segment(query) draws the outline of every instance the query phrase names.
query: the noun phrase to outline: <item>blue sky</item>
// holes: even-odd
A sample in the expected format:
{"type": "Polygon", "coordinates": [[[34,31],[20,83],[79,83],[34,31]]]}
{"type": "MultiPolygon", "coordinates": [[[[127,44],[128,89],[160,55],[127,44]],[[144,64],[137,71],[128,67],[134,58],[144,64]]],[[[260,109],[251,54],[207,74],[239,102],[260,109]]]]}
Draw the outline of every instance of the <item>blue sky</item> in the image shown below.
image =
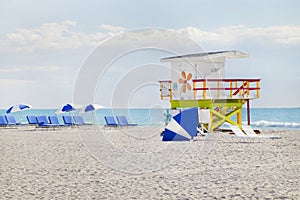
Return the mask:
{"type": "MultiPolygon", "coordinates": [[[[299,1],[229,1],[117,1],[57,1],[10,0],[12,1],[0,1],[0,93],[4,94],[0,100],[0,107],[5,108],[12,104],[21,102],[29,103],[38,108],[54,108],[63,103],[72,101],[72,92],[80,67],[89,54],[101,42],[113,35],[136,28],[153,27],[172,29],[187,37],[191,38],[207,51],[235,49],[249,53],[250,57],[246,59],[227,61],[226,73],[227,77],[237,77],[262,78],[262,98],[252,103],[257,107],[300,107],[300,93],[298,88],[300,84],[300,60],[299,56],[300,46],[299,1]]],[[[152,97],[148,102],[160,103],[159,97],[152,97]]],[[[107,103],[99,97],[99,104],[107,105],[107,103]]],[[[153,53],[150,58],[161,55],[153,53]]],[[[100,97],[102,91],[97,91],[100,97]]],[[[148,105],[146,101],[144,106],[148,105]]]]}

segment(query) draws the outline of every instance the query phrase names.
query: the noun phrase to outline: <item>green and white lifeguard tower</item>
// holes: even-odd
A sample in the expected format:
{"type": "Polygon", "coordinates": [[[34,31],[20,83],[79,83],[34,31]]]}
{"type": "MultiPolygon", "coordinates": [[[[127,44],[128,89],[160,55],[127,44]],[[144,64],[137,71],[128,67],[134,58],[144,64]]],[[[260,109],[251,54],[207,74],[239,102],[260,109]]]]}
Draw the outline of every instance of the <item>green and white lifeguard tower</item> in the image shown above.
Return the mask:
{"type": "Polygon", "coordinates": [[[208,52],[178,56],[162,58],[161,62],[171,62],[171,80],[165,80],[159,81],[160,85],[160,95],[161,99],[168,99],[171,105],[171,109],[182,109],[195,107],[199,107],[199,112],[208,113],[207,129],[211,132],[226,122],[241,128],[242,122],[242,107],[246,102],[247,108],[247,121],[250,126],[250,101],[260,97],[260,79],[245,79],[241,78],[237,79],[225,79],[225,63],[226,59],[243,58],[247,58],[248,54],[238,51],[220,51],[216,52],[208,52]],[[231,120],[235,116],[236,120],[231,120]]]}

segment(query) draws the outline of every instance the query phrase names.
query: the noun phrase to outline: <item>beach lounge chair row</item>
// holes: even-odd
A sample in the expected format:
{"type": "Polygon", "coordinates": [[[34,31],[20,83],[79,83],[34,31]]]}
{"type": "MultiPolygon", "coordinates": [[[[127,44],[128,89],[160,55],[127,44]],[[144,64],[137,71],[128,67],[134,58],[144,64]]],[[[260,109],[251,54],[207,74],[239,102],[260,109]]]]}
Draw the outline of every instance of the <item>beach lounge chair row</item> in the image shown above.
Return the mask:
{"type": "Polygon", "coordinates": [[[9,126],[15,126],[21,124],[17,122],[14,116],[8,115],[1,115],[0,118],[0,126],[4,127],[9,126]]]}
{"type": "Polygon", "coordinates": [[[81,116],[64,116],[62,117],[65,124],[68,125],[92,125],[92,124],[84,122],[83,117],[81,116]]]}
{"type": "MultiPolygon", "coordinates": [[[[60,123],[57,116],[26,116],[29,125],[35,125],[41,127],[56,127],[61,126],[82,125],[90,125],[92,124],[85,123],[82,116],[62,116],[62,117],[64,124],[60,124],[60,123]]],[[[105,116],[106,127],[107,126],[113,127],[124,126],[137,126],[137,124],[128,123],[127,117],[123,116],[116,116],[117,122],[113,116],[105,116]]],[[[8,126],[12,126],[21,125],[16,120],[14,116],[10,115],[5,116],[1,114],[0,119],[0,126],[4,127],[8,126]]]]}
{"type": "Polygon", "coordinates": [[[87,123],[85,123],[82,116],[62,116],[62,117],[64,124],[60,124],[57,116],[51,116],[45,117],[47,116],[26,116],[27,120],[30,125],[36,125],[40,127],[56,127],[63,126],[82,125],[87,125],[87,123]]]}
{"type": "Polygon", "coordinates": [[[137,126],[137,124],[128,123],[127,118],[124,116],[116,116],[117,122],[113,116],[105,116],[104,118],[106,123],[105,127],[112,127],[127,126],[137,126]]]}

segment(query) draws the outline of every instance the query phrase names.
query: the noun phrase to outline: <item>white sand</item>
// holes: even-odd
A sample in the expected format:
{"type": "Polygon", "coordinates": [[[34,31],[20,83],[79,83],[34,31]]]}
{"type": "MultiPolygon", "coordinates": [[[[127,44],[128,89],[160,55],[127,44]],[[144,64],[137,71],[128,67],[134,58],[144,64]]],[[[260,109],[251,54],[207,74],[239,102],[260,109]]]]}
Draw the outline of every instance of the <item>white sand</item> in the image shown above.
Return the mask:
{"type": "Polygon", "coordinates": [[[300,131],[263,131],[263,134],[281,135],[282,139],[273,140],[267,139],[251,139],[247,141],[222,133],[212,135],[208,138],[201,138],[197,141],[176,143],[162,143],[159,136],[160,129],[145,127],[133,127],[131,128],[100,130],[87,130],[90,128],[52,130],[48,131],[41,130],[35,131],[15,129],[0,129],[0,199],[142,199],[260,199],[300,199],[299,185],[300,177],[300,131]]]}

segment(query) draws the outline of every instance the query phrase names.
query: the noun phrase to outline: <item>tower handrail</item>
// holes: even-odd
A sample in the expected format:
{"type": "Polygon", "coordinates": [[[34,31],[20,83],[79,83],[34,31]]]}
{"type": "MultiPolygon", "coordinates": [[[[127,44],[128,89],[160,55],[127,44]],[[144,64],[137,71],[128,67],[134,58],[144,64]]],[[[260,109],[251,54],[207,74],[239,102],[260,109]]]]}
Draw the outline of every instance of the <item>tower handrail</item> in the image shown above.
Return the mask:
{"type": "MultiPolygon", "coordinates": [[[[221,91],[229,91],[229,97],[231,98],[236,98],[238,94],[240,99],[249,98],[251,90],[252,91],[256,91],[256,98],[260,98],[260,80],[262,79],[249,79],[247,78],[243,79],[239,78],[237,79],[195,79],[191,80],[193,83],[192,89],[194,92],[194,99],[197,99],[197,92],[203,91],[201,95],[203,99],[207,99],[207,91],[217,91],[217,98],[218,100],[221,96],[221,91]],[[212,83],[215,82],[217,86],[218,87],[208,87],[208,83],[212,83]],[[200,82],[201,86],[197,86],[200,82]],[[252,84],[256,84],[255,86],[252,84]],[[223,84],[225,83],[226,85],[223,84]]],[[[161,80],[163,81],[159,81],[160,85],[160,95],[161,99],[169,98],[171,101],[173,97],[172,85],[172,81],[168,80],[161,80]]]]}
{"type": "Polygon", "coordinates": [[[194,97],[196,100],[197,96],[197,91],[202,91],[203,100],[204,99],[206,99],[206,91],[210,90],[217,91],[218,91],[218,99],[220,96],[220,92],[221,90],[226,91],[230,91],[230,98],[232,98],[236,95],[241,94],[242,98],[248,97],[250,95],[250,91],[256,91],[256,98],[260,98],[260,80],[262,79],[243,79],[240,78],[236,79],[194,79],[192,80],[193,84],[194,97]],[[216,82],[218,87],[207,87],[207,82],[216,82]],[[221,82],[225,83],[229,83],[229,87],[220,87],[221,82]],[[202,87],[197,87],[197,83],[202,83],[202,87]],[[255,87],[251,86],[250,87],[250,83],[256,83],[255,87]]]}

